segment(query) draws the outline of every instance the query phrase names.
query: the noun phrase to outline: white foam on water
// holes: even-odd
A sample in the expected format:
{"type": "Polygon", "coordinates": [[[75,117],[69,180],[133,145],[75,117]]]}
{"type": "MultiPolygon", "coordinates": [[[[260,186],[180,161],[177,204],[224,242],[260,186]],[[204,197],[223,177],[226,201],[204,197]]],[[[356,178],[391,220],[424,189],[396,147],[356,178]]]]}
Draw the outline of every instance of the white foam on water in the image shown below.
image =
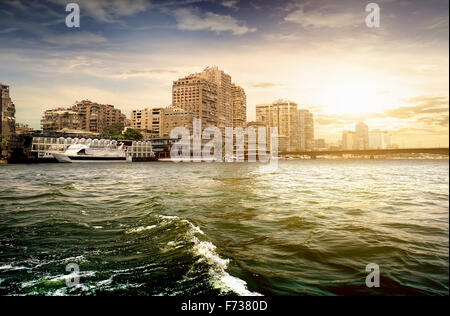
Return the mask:
{"type": "Polygon", "coordinates": [[[0,266],[0,270],[12,271],[21,270],[27,269],[27,267],[19,266],[13,266],[9,264],[7,265],[0,266]]]}
{"type": "Polygon", "coordinates": [[[247,285],[245,281],[230,275],[226,270],[230,261],[229,259],[223,259],[217,254],[215,245],[208,241],[201,241],[194,235],[197,233],[204,235],[202,230],[188,221],[184,220],[189,223],[192,228],[191,235],[194,246],[193,248],[195,253],[212,266],[209,272],[212,278],[212,285],[224,292],[231,291],[240,295],[247,296],[261,296],[261,294],[254,292],[252,292],[247,289],[247,285]]]}
{"type": "Polygon", "coordinates": [[[151,225],[149,226],[143,226],[133,229],[126,231],[126,234],[137,233],[147,230],[148,230],[152,229],[156,227],[156,225],[151,225]]]}

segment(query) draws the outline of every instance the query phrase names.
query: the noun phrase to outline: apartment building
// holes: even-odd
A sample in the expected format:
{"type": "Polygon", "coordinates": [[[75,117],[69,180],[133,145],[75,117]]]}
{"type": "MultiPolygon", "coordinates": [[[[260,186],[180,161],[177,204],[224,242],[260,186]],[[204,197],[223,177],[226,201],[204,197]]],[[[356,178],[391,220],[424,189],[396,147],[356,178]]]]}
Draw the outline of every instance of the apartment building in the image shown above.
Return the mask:
{"type": "Polygon", "coordinates": [[[313,115],[310,111],[305,109],[298,110],[300,129],[300,150],[314,150],[314,120],[313,115]]]}
{"type": "Polygon", "coordinates": [[[121,110],[114,108],[114,105],[100,104],[88,100],[84,100],[79,102],[77,101],[71,109],[81,114],[80,126],[82,130],[97,133],[103,132],[104,128],[113,124],[118,123],[125,125],[126,121],[126,116],[119,111],[121,110]]]}
{"type": "Polygon", "coordinates": [[[199,74],[192,74],[173,82],[172,93],[172,106],[183,110],[190,115],[201,120],[202,128],[203,129],[208,126],[217,126],[217,99],[218,101],[217,93],[218,91],[217,84],[205,78],[199,74]]]}
{"type": "Polygon", "coordinates": [[[262,104],[256,105],[256,121],[263,122],[269,127],[278,127],[279,143],[279,151],[292,151],[300,149],[300,129],[299,112],[297,108],[297,104],[295,102],[282,100],[281,99],[269,104],[262,104]]]}
{"type": "Polygon", "coordinates": [[[231,76],[227,74],[223,71],[216,67],[208,67],[199,75],[202,77],[211,82],[215,82],[217,89],[217,104],[216,108],[217,122],[216,126],[223,130],[226,127],[231,127],[233,123],[233,97],[231,76]]]}
{"type": "Polygon", "coordinates": [[[10,97],[10,93],[9,86],[0,83],[0,134],[4,137],[8,137],[15,133],[15,106],[10,97]]]}
{"type": "Polygon", "coordinates": [[[63,108],[59,108],[45,111],[41,121],[42,128],[44,132],[49,132],[63,130],[74,130],[95,133],[102,133],[105,127],[118,123],[125,125],[127,124],[126,116],[112,105],[99,104],[88,100],[84,100],[79,102],[77,101],[72,107],[67,109],[63,108]]]}
{"type": "Polygon", "coordinates": [[[81,114],[75,111],[62,108],[57,108],[55,109],[47,110],[45,111],[41,120],[41,124],[43,131],[48,132],[55,132],[63,130],[81,130],[81,114]]]}
{"type": "Polygon", "coordinates": [[[246,95],[244,89],[236,84],[231,84],[232,94],[232,127],[244,127],[246,123],[247,119],[247,115],[246,113],[247,109],[246,102],[246,95]]]}
{"type": "Polygon", "coordinates": [[[182,108],[178,107],[170,107],[163,110],[161,117],[161,125],[162,129],[161,132],[160,137],[169,137],[173,128],[178,127],[186,127],[191,133],[193,130],[193,119],[195,118],[195,114],[182,108]]]}
{"type": "Polygon", "coordinates": [[[146,108],[148,109],[134,110],[131,113],[130,127],[137,129],[149,135],[149,137],[158,137],[162,136],[161,131],[162,133],[161,123],[162,125],[162,116],[165,109],[163,108],[146,108]]]}
{"type": "Polygon", "coordinates": [[[360,122],[355,125],[356,140],[356,148],[354,149],[364,150],[369,149],[369,131],[368,127],[365,123],[361,122],[360,122]]]}

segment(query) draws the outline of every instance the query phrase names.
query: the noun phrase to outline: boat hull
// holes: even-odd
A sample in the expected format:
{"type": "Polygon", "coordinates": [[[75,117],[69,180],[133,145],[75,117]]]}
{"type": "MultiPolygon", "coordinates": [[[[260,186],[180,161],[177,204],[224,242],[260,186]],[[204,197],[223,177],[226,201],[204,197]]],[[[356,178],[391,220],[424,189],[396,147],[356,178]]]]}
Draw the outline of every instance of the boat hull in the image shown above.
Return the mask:
{"type": "Polygon", "coordinates": [[[87,155],[85,156],[71,156],[63,154],[53,154],[53,155],[57,160],[58,162],[65,163],[73,163],[100,162],[127,162],[130,160],[126,158],[128,157],[123,156],[119,157],[96,157],[87,155]]]}

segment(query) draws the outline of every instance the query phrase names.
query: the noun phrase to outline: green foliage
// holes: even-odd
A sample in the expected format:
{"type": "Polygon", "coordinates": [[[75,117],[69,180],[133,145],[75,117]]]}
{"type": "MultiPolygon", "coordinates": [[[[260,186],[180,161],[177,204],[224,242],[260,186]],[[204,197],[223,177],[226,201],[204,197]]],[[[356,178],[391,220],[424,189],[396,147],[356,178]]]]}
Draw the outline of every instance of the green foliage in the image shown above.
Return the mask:
{"type": "Polygon", "coordinates": [[[123,133],[122,132],[124,128],[124,124],[116,123],[106,127],[102,133],[102,137],[109,138],[121,139],[132,140],[141,140],[143,139],[143,135],[137,130],[129,128],[123,133]]]}
{"type": "Polygon", "coordinates": [[[102,136],[108,138],[118,138],[121,134],[122,136],[122,131],[124,127],[124,125],[120,123],[115,123],[106,127],[105,128],[102,133],[102,136]]]}
{"type": "Polygon", "coordinates": [[[7,148],[9,144],[9,138],[3,136],[3,134],[1,134],[0,137],[0,151],[6,149],[7,149],[7,148]]]}
{"type": "Polygon", "coordinates": [[[123,133],[123,139],[132,140],[141,140],[143,139],[143,135],[137,130],[129,128],[123,133]]]}

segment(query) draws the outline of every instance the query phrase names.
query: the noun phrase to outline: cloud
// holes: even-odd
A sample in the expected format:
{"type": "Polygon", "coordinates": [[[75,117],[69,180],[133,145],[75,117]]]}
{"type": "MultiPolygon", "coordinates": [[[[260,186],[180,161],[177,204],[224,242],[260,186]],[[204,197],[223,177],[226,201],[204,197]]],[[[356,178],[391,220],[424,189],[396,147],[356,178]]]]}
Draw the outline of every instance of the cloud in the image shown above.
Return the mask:
{"type": "MultiPolygon", "coordinates": [[[[148,9],[150,5],[150,0],[94,0],[96,1],[88,0],[78,0],[74,2],[80,5],[80,15],[84,14],[89,16],[94,19],[102,22],[113,23],[118,22],[119,17],[126,17],[133,16],[148,9]]],[[[69,2],[66,0],[50,0],[53,2],[64,6],[69,2]]]]}
{"type": "Polygon", "coordinates": [[[0,30],[0,34],[4,34],[13,32],[19,30],[18,28],[12,27],[11,28],[7,28],[7,29],[0,30]]]}
{"type": "Polygon", "coordinates": [[[421,96],[419,97],[411,98],[404,101],[410,104],[414,104],[416,105],[398,107],[398,108],[386,110],[385,113],[387,116],[402,119],[415,118],[415,117],[427,114],[436,114],[445,113],[449,111],[449,102],[448,98],[440,97],[421,96]]]}
{"type": "Polygon", "coordinates": [[[286,86],[283,84],[267,82],[251,82],[253,83],[249,83],[246,85],[247,87],[256,88],[268,89],[272,88],[286,86]]]}
{"type": "Polygon", "coordinates": [[[251,32],[255,32],[257,28],[250,28],[245,25],[246,24],[239,21],[228,15],[221,15],[210,12],[207,12],[203,15],[197,10],[189,8],[181,8],[173,11],[173,14],[177,22],[177,28],[181,30],[197,31],[204,30],[213,31],[217,33],[226,32],[232,32],[233,35],[242,35],[251,32]]]}
{"type": "Polygon", "coordinates": [[[179,73],[179,72],[175,70],[165,69],[144,69],[142,70],[133,70],[125,71],[115,74],[111,75],[111,78],[120,79],[125,79],[137,77],[144,77],[151,78],[163,75],[173,75],[179,73]]]}
{"type": "Polygon", "coordinates": [[[65,46],[77,45],[81,45],[98,44],[107,42],[107,39],[100,35],[88,32],[77,32],[70,34],[71,33],[60,35],[48,35],[43,38],[43,42],[44,41],[51,44],[65,46]]]}
{"type": "Polygon", "coordinates": [[[240,2],[237,0],[224,0],[226,1],[222,1],[221,4],[223,6],[232,9],[236,11],[239,10],[239,7],[236,5],[240,2]]]}
{"type": "Polygon", "coordinates": [[[332,28],[339,28],[355,26],[360,25],[364,23],[364,15],[362,10],[362,14],[358,14],[350,12],[323,12],[317,9],[305,12],[305,8],[303,6],[297,10],[290,13],[285,17],[285,21],[298,24],[305,28],[321,28],[325,27],[332,28]]]}

